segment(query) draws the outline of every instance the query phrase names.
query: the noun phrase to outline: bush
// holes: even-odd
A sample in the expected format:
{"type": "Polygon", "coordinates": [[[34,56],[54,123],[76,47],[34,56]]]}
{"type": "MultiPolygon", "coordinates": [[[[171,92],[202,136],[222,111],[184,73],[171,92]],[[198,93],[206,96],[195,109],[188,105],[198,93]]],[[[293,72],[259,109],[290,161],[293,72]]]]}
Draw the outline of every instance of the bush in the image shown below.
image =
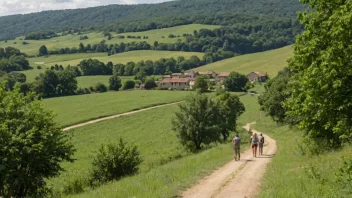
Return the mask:
{"type": "Polygon", "coordinates": [[[90,86],[89,89],[91,92],[94,92],[95,90],[93,86],[90,86]]]}
{"type": "Polygon", "coordinates": [[[150,90],[148,89],[153,89],[153,88],[157,87],[157,86],[154,79],[150,77],[148,77],[145,82],[145,87],[144,85],[145,89],[150,90]]]}
{"type": "Polygon", "coordinates": [[[138,172],[140,163],[142,162],[141,158],[136,146],[129,146],[121,138],[118,144],[111,143],[106,145],[102,145],[97,154],[93,159],[92,166],[92,170],[90,176],[90,184],[93,186],[97,184],[122,178],[122,177],[134,174],[138,172]]]}
{"type": "Polygon", "coordinates": [[[85,94],[85,93],[84,89],[80,88],[78,88],[76,92],[77,94],[82,95],[80,94],[85,94]]]}
{"type": "Polygon", "coordinates": [[[121,88],[122,84],[121,86],[121,80],[117,75],[113,75],[113,76],[109,78],[109,90],[112,90],[117,91],[121,88]]]}
{"type": "Polygon", "coordinates": [[[133,80],[130,80],[126,81],[123,87],[123,90],[131,89],[135,88],[135,84],[136,85],[134,81],[133,80]]]}
{"type": "Polygon", "coordinates": [[[63,193],[67,195],[71,194],[73,194],[71,195],[80,193],[84,191],[84,186],[86,186],[86,182],[85,179],[81,178],[75,178],[72,180],[67,181],[64,187],[63,188],[63,193]]]}
{"type": "Polygon", "coordinates": [[[107,90],[107,86],[102,83],[100,83],[100,82],[96,84],[95,91],[98,92],[106,92],[107,90]]]}
{"type": "Polygon", "coordinates": [[[37,69],[42,69],[42,67],[41,66],[37,66],[37,69]]]}
{"type": "Polygon", "coordinates": [[[85,95],[86,94],[90,94],[91,92],[89,88],[84,88],[85,95]]]}

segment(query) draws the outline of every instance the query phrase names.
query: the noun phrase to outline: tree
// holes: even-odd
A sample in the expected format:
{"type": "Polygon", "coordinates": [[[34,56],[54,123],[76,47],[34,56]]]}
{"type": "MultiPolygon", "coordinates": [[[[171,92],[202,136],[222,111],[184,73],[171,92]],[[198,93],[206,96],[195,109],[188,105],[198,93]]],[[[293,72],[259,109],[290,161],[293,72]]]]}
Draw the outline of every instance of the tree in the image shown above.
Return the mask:
{"type": "Polygon", "coordinates": [[[244,75],[240,74],[236,72],[231,72],[229,76],[229,77],[224,80],[224,84],[225,88],[229,91],[233,91],[237,92],[246,91],[246,83],[248,82],[248,78],[244,75]]]}
{"type": "Polygon", "coordinates": [[[291,82],[292,96],[285,102],[284,106],[288,110],[287,114],[297,117],[300,121],[298,127],[306,131],[306,136],[310,139],[314,140],[318,143],[325,142],[332,147],[340,146],[345,141],[350,141],[352,137],[352,124],[351,120],[352,114],[352,38],[351,32],[352,24],[352,1],[343,0],[339,1],[330,0],[324,1],[314,1],[302,0],[303,3],[309,3],[312,9],[308,12],[304,12],[299,15],[299,20],[305,27],[304,32],[297,37],[294,47],[294,55],[293,59],[289,61],[289,68],[298,72],[293,78],[291,82]]]}
{"type": "Polygon", "coordinates": [[[209,77],[207,76],[198,76],[195,80],[195,82],[193,86],[193,89],[199,89],[202,93],[207,91],[209,87],[210,81],[209,82],[209,77]]]}
{"type": "Polygon", "coordinates": [[[73,146],[69,141],[68,134],[63,132],[54,121],[54,117],[52,113],[44,109],[40,101],[38,101],[32,92],[26,96],[20,93],[19,88],[16,88],[12,91],[6,91],[3,83],[0,87],[0,106],[2,110],[0,113],[0,152],[1,156],[0,167],[0,194],[5,197],[45,197],[47,179],[57,176],[63,169],[60,163],[66,161],[73,162],[73,155],[74,151],[73,146]]]}
{"type": "Polygon", "coordinates": [[[107,89],[106,85],[103,84],[99,82],[100,83],[97,83],[95,87],[95,91],[99,92],[103,93],[101,92],[106,92],[107,90],[107,89]]]}
{"type": "Polygon", "coordinates": [[[172,129],[176,132],[178,137],[183,145],[187,148],[192,151],[200,150],[203,144],[207,145],[208,144],[219,141],[220,139],[218,120],[219,116],[219,109],[217,103],[211,98],[204,94],[198,93],[187,97],[184,103],[179,103],[179,111],[175,113],[175,117],[172,121],[172,129]]]}
{"type": "Polygon", "coordinates": [[[48,51],[45,45],[42,45],[39,49],[39,55],[42,56],[48,55],[48,51]]]}
{"type": "Polygon", "coordinates": [[[219,105],[220,110],[219,115],[219,126],[223,139],[224,143],[227,139],[230,131],[236,131],[237,122],[237,118],[244,113],[245,109],[244,105],[242,103],[237,95],[233,95],[227,92],[225,92],[217,96],[217,98],[219,105]]]}
{"type": "Polygon", "coordinates": [[[283,102],[290,96],[289,92],[288,85],[290,78],[293,74],[288,68],[284,68],[283,70],[279,72],[277,76],[268,81],[265,85],[265,92],[261,95],[258,97],[258,101],[261,106],[261,110],[265,111],[273,120],[279,123],[289,123],[291,122],[287,119],[286,110],[283,106],[283,102]]]}
{"type": "Polygon", "coordinates": [[[122,84],[121,85],[121,80],[117,75],[113,75],[113,76],[109,78],[109,90],[113,90],[117,91],[121,88],[122,84]]]}
{"type": "Polygon", "coordinates": [[[123,86],[123,90],[132,89],[135,87],[135,82],[132,80],[128,80],[128,82],[127,80],[123,86]]]}
{"type": "Polygon", "coordinates": [[[150,90],[148,89],[152,89],[158,86],[156,84],[154,78],[150,77],[149,77],[147,78],[146,79],[144,84],[145,84],[144,88],[150,90]]]}
{"type": "Polygon", "coordinates": [[[127,145],[121,138],[118,144],[111,143],[106,145],[102,145],[99,151],[93,159],[92,164],[92,170],[90,176],[90,181],[93,185],[97,182],[103,183],[108,181],[117,180],[125,176],[131,175],[137,173],[139,169],[139,165],[141,164],[142,160],[136,146],[131,145],[127,145]]]}

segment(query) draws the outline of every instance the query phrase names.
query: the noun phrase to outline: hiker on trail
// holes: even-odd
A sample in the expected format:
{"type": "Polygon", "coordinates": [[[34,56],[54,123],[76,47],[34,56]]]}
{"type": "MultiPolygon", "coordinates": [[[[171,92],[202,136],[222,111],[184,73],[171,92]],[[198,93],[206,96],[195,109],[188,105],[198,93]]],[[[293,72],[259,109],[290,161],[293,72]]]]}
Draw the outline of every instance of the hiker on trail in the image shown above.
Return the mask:
{"type": "Polygon", "coordinates": [[[250,141],[250,145],[251,143],[252,149],[253,157],[256,157],[256,155],[258,144],[258,138],[256,133],[254,133],[252,137],[251,135],[250,141]]]}
{"type": "Polygon", "coordinates": [[[236,135],[232,142],[233,143],[233,147],[235,155],[235,157],[234,155],[235,161],[240,160],[240,145],[241,141],[237,133],[236,135]]]}
{"type": "Polygon", "coordinates": [[[258,137],[258,141],[259,151],[259,155],[263,155],[263,149],[264,141],[264,137],[261,132],[260,135],[258,137]]]}

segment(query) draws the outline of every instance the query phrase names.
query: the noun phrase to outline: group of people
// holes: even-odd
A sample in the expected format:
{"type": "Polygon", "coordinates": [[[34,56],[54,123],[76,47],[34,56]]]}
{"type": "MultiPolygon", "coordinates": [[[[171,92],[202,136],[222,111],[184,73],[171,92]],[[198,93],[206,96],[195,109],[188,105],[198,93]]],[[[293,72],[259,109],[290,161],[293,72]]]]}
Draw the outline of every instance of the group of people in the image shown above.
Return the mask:
{"type": "MultiPolygon", "coordinates": [[[[250,138],[249,144],[251,145],[252,149],[253,157],[256,157],[258,146],[259,148],[259,155],[263,155],[264,137],[262,133],[261,132],[259,136],[255,133],[253,132],[251,137],[250,138]]],[[[240,150],[241,140],[237,133],[232,142],[235,155],[235,161],[240,160],[240,150]]]]}

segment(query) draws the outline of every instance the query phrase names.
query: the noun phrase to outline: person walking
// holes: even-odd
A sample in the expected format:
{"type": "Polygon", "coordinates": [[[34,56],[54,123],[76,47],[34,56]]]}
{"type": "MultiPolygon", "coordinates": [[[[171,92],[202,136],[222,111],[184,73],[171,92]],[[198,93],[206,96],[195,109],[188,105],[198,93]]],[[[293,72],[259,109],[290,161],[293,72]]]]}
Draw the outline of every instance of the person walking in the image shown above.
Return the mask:
{"type": "Polygon", "coordinates": [[[239,160],[240,160],[240,146],[241,140],[238,135],[237,133],[234,139],[233,137],[233,147],[235,156],[234,157],[236,161],[239,160]]]}
{"type": "Polygon", "coordinates": [[[257,150],[258,144],[258,138],[256,133],[254,133],[252,137],[251,135],[250,142],[252,149],[253,157],[256,157],[257,150]]]}
{"type": "Polygon", "coordinates": [[[264,141],[264,137],[262,133],[260,133],[260,135],[258,137],[258,141],[259,151],[259,155],[263,155],[263,149],[264,141]]]}

